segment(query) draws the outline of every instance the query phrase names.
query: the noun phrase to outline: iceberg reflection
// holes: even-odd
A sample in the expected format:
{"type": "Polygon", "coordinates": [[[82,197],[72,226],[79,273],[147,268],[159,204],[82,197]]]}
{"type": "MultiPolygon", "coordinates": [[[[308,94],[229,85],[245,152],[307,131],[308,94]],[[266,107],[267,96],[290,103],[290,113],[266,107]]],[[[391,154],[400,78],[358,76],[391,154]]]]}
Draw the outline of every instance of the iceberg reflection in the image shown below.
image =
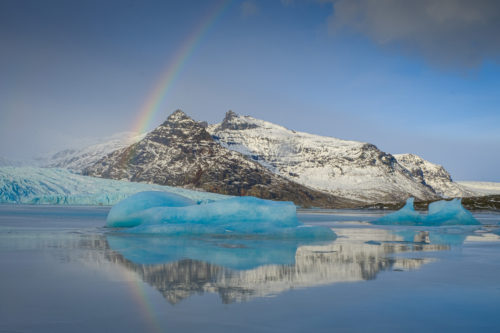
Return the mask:
{"type": "Polygon", "coordinates": [[[425,242],[426,234],[420,235],[424,240],[406,241],[405,236],[388,230],[373,228],[339,228],[334,230],[340,237],[331,243],[303,244],[291,241],[242,239],[196,239],[113,234],[106,235],[107,244],[111,250],[107,254],[107,259],[134,272],[145,282],[157,289],[172,305],[198,293],[218,293],[224,303],[240,302],[257,297],[266,297],[275,295],[291,289],[304,288],[343,282],[351,282],[375,279],[379,272],[393,270],[397,271],[417,269],[435,259],[422,257],[422,255],[399,257],[395,254],[423,251],[442,251],[451,248],[448,244],[430,244],[425,242]]]}

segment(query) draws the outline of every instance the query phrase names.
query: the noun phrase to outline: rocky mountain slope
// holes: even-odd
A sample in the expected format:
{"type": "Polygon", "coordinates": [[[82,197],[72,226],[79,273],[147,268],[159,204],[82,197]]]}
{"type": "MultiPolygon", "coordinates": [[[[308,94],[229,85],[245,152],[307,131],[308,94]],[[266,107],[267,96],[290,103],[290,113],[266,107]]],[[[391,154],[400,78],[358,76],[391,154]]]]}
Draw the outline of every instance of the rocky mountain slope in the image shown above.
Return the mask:
{"type": "Polygon", "coordinates": [[[474,191],[467,189],[466,187],[454,182],[453,181],[449,173],[441,166],[430,162],[414,154],[395,154],[394,156],[398,162],[401,165],[411,172],[412,176],[419,181],[428,185],[434,189],[436,193],[444,197],[467,197],[477,195],[474,191]]]}
{"type": "Polygon", "coordinates": [[[423,200],[432,200],[439,197],[437,191],[419,178],[413,176],[412,172],[400,164],[395,157],[380,150],[372,144],[326,137],[290,130],[275,124],[247,116],[241,116],[229,111],[221,123],[209,126],[208,130],[217,142],[231,150],[241,152],[277,174],[303,185],[340,196],[367,202],[399,202],[410,196],[423,200]]]}
{"type": "Polygon", "coordinates": [[[218,144],[202,125],[179,110],[168,117],[166,121],[139,141],[127,147],[113,152],[82,171],[84,175],[165,185],[198,188],[211,192],[235,195],[252,195],[260,198],[292,201],[301,206],[333,207],[352,207],[358,205],[356,201],[341,198],[315,190],[286,179],[275,174],[260,164],[235,151],[230,150],[218,144]]]}

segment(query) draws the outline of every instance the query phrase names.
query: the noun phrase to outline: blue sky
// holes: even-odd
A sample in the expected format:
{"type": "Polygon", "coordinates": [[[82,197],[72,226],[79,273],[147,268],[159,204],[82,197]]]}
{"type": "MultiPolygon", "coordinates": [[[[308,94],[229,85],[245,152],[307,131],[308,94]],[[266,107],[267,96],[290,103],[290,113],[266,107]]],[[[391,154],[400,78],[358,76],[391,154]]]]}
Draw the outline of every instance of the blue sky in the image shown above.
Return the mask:
{"type": "MultiPolygon", "coordinates": [[[[493,1],[466,2],[459,0],[441,2],[422,0],[419,8],[400,7],[394,0],[284,1],[232,1],[227,9],[205,34],[172,87],[150,125],[151,130],[178,107],[194,118],[212,123],[220,121],[227,110],[271,121],[296,130],[342,138],[369,142],[390,153],[412,152],[446,167],[455,179],[500,181],[500,51],[499,6],[493,1]]],[[[24,159],[84,143],[132,128],[141,107],[175,53],[216,1],[45,1],[7,0],[0,3],[0,156],[15,159],[24,159]]]]}

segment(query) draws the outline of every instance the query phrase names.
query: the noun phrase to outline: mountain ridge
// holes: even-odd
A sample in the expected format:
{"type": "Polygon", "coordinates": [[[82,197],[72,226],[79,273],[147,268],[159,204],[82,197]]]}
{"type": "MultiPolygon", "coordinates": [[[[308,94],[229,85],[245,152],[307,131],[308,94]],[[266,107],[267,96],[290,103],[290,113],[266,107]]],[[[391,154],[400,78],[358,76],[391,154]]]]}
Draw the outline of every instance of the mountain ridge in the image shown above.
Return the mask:
{"type": "Polygon", "coordinates": [[[412,196],[420,200],[432,200],[440,197],[433,188],[415,179],[409,170],[400,165],[395,157],[378,149],[374,144],[339,139],[290,130],[282,126],[248,116],[240,116],[229,110],[222,123],[210,125],[208,129],[216,141],[229,149],[243,153],[280,175],[304,185],[329,193],[367,202],[394,202],[412,196]]]}
{"type": "MultiPolygon", "coordinates": [[[[227,112],[221,123],[209,125],[205,122],[196,122],[178,109],[160,127],[164,126],[166,122],[175,123],[189,122],[191,127],[195,125],[199,135],[191,138],[184,136],[182,127],[171,127],[172,135],[178,138],[176,143],[185,155],[199,143],[209,151],[220,153],[220,149],[208,142],[214,141],[225,149],[241,155],[232,162],[243,163],[248,167],[248,161],[253,162],[282,178],[312,190],[365,203],[383,203],[400,202],[412,195],[422,201],[451,197],[463,197],[477,195],[474,191],[452,181],[451,176],[443,167],[425,160],[415,154],[399,154],[391,155],[380,150],[373,144],[359,141],[345,140],[290,130],[282,126],[248,116],[241,116],[231,111],[227,112]]],[[[156,160],[155,172],[145,170],[138,164],[152,162],[152,159],[140,161],[131,147],[143,139],[148,138],[149,144],[138,149],[153,149],[157,145],[169,146],[170,140],[155,130],[147,134],[134,137],[129,134],[124,140],[118,137],[113,141],[102,143],[71,152],[66,159],[62,158],[45,165],[69,168],[74,171],[107,178],[120,179],[195,188],[222,193],[231,193],[237,195],[250,195],[244,185],[240,190],[234,190],[239,180],[235,178],[228,179],[231,189],[225,189],[220,183],[211,187],[212,180],[196,176],[199,170],[191,170],[191,175],[178,176],[185,163],[184,168],[197,159],[193,157],[169,160],[173,165],[156,160]],[[98,166],[98,161],[105,160],[107,156],[128,149],[127,153],[121,157],[123,163],[133,162],[135,171],[131,173],[120,171],[116,162],[112,172],[105,171],[106,166],[98,166]],[[164,170],[169,168],[178,173],[177,178],[167,177],[164,170]]],[[[257,191],[258,186],[253,186],[252,195],[275,197],[263,190],[257,191]]],[[[250,181],[255,185],[264,179],[254,179],[250,181]]],[[[219,177],[218,182],[224,181],[224,177],[219,177]]],[[[194,149],[199,154],[205,152],[194,149]]],[[[245,183],[245,175],[240,175],[245,183]]],[[[267,181],[273,177],[267,175],[267,181]]]]}
{"type": "Polygon", "coordinates": [[[277,175],[261,165],[240,153],[227,149],[215,142],[203,125],[189,117],[183,111],[177,110],[168,117],[166,121],[149,133],[141,140],[125,148],[115,151],[99,160],[93,165],[84,169],[82,174],[97,177],[153,183],[161,185],[178,186],[190,188],[198,188],[211,192],[233,195],[250,195],[268,199],[293,201],[298,205],[306,207],[315,206],[319,207],[340,208],[354,207],[359,204],[356,200],[345,199],[300,185],[277,175]]]}

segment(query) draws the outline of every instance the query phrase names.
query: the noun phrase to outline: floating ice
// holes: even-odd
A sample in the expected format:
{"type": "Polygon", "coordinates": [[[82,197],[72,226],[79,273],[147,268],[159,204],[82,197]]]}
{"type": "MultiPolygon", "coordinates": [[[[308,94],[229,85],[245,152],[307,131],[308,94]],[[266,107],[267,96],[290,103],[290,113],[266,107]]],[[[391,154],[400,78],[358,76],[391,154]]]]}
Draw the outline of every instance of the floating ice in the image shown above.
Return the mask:
{"type": "Polygon", "coordinates": [[[117,219],[114,214],[107,222],[108,227],[136,227],[126,230],[130,233],[172,235],[176,236],[183,235],[215,235],[234,236],[249,235],[273,238],[297,238],[330,240],[335,238],[335,233],[328,228],[306,226],[299,222],[296,215],[296,206],[290,202],[279,202],[260,199],[253,197],[236,197],[225,200],[197,205],[170,207],[166,205],[143,209],[138,206],[127,210],[130,215],[124,216],[123,220],[117,219]]]}
{"type": "Polygon", "coordinates": [[[426,223],[432,225],[476,225],[480,224],[473,216],[470,212],[463,207],[461,203],[461,199],[454,199],[450,201],[443,200],[431,203],[428,209],[428,214],[426,218],[426,223]]]}
{"type": "Polygon", "coordinates": [[[403,208],[395,212],[382,217],[372,222],[372,223],[382,225],[414,225],[431,226],[454,225],[476,225],[480,224],[473,216],[473,215],[462,206],[460,198],[449,201],[444,200],[431,203],[427,215],[420,214],[414,210],[413,204],[414,200],[413,198],[409,198],[403,208]]]}
{"type": "Polygon", "coordinates": [[[172,193],[157,191],[145,191],[133,195],[121,201],[112,207],[107,217],[107,225],[115,227],[132,227],[142,224],[143,218],[142,211],[155,207],[178,207],[194,205],[197,203],[183,196],[172,193]]]}

